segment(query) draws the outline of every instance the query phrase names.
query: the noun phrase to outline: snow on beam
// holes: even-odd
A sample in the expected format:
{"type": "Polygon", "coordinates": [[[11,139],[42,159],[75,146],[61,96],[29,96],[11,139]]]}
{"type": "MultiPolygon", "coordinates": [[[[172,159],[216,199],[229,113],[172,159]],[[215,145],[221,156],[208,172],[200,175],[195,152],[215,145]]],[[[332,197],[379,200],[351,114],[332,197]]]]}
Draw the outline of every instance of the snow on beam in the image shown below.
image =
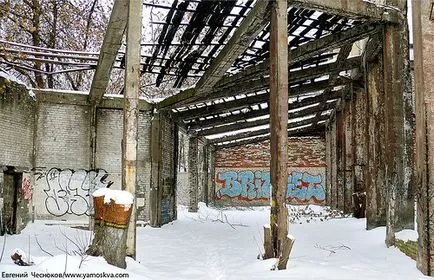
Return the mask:
{"type": "Polygon", "coordinates": [[[109,82],[111,70],[116,59],[118,51],[120,47],[127,22],[128,10],[128,5],[129,1],[115,0],[113,8],[107,28],[99,57],[96,71],[93,78],[89,98],[91,104],[97,105],[100,101],[105,92],[109,82]]]}
{"type": "MultiPolygon", "coordinates": [[[[253,121],[247,122],[233,123],[228,125],[216,127],[199,131],[197,133],[198,136],[206,136],[223,133],[227,133],[237,131],[243,129],[252,128],[260,126],[269,124],[270,122],[269,118],[265,118],[267,119],[261,119],[253,121]]],[[[300,124],[296,126],[306,125],[310,124],[312,121],[311,119],[309,120],[303,120],[303,124],[300,124]]],[[[322,109],[315,108],[315,110],[308,108],[313,111],[317,112],[322,109]]],[[[290,113],[290,118],[293,118],[292,115],[294,113],[290,113]]],[[[299,117],[307,116],[309,114],[302,114],[304,115],[299,117]]],[[[324,120],[328,120],[328,117],[324,119],[324,120]]]]}
{"type": "MultiPolygon", "coordinates": [[[[231,115],[227,117],[207,119],[190,125],[187,125],[190,130],[196,130],[216,126],[224,125],[235,122],[239,122],[243,120],[255,118],[269,114],[268,111],[264,113],[263,111],[256,110],[247,113],[241,114],[231,115]]],[[[336,100],[335,102],[330,102],[320,105],[320,110],[318,106],[317,106],[293,112],[290,113],[290,118],[296,118],[305,116],[311,114],[317,113],[322,110],[330,110],[335,108],[337,104],[336,100]]],[[[257,122],[264,122],[261,124],[268,124],[268,119],[262,119],[257,122]]]]}
{"type": "MultiPolygon", "coordinates": [[[[188,110],[176,113],[174,113],[174,117],[180,120],[187,120],[214,115],[241,109],[252,105],[264,103],[269,101],[269,93],[264,93],[258,95],[241,98],[231,101],[224,102],[213,105],[188,110]]],[[[302,85],[289,89],[288,96],[295,96],[311,92],[314,92],[326,89],[330,89],[336,86],[344,85],[352,82],[352,80],[344,78],[337,78],[336,82],[332,86],[329,79],[302,85]]],[[[242,94],[245,92],[239,91],[237,95],[242,94]]],[[[269,88],[264,86],[261,90],[269,88]]],[[[250,91],[245,93],[251,93],[250,91]]]]}
{"type": "MultiPolygon", "coordinates": [[[[266,129],[261,129],[253,131],[248,131],[246,132],[223,136],[218,138],[210,139],[209,138],[208,143],[214,144],[221,143],[238,140],[251,137],[263,135],[269,133],[269,128],[264,128],[266,129]]],[[[299,122],[295,122],[291,123],[288,124],[288,129],[293,128],[312,123],[316,123],[318,120],[315,118],[309,118],[311,119],[307,119],[308,123],[305,123],[300,125],[299,122]]],[[[317,112],[324,112],[324,110],[321,110],[317,112]]],[[[328,119],[329,115],[327,115],[328,119]]]]}
{"type": "MultiPolygon", "coordinates": [[[[307,43],[288,53],[288,60],[290,64],[294,64],[312,56],[326,52],[343,46],[380,32],[380,24],[366,23],[359,26],[324,37],[307,43]]],[[[216,90],[212,90],[207,96],[214,98],[225,97],[233,95],[234,88],[238,91],[240,90],[239,83],[242,87],[247,80],[257,79],[262,76],[269,74],[269,59],[253,67],[249,67],[237,74],[227,77],[221,79],[213,85],[216,90]]],[[[174,108],[184,106],[189,103],[193,103],[207,98],[200,98],[199,87],[181,92],[174,96],[168,98],[157,104],[157,109],[168,108],[174,108]]],[[[261,88],[268,87],[268,79],[263,80],[254,80],[255,85],[261,88]]],[[[248,86],[249,90],[255,87],[248,86]]]]}
{"type": "Polygon", "coordinates": [[[263,29],[269,21],[270,8],[268,7],[270,2],[267,0],[258,0],[253,8],[242,22],[228,42],[219,53],[217,57],[213,59],[211,65],[206,70],[204,74],[197,83],[196,86],[198,96],[202,96],[208,94],[214,86],[223,76],[236,60],[248,47],[250,43],[263,29]]]}
{"type": "Polygon", "coordinates": [[[375,1],[359,0],[291,0],[289,4],[295,7],[301,7],[321,11],[328,13],[335,14],[352,18],[362,18],[374,20],[389,21],[387,22],[399,23],[404,16],[400,10],[395,7],[391,7],[373,3],[375,1]]]}
{"type": "MultiPolygon", "coordinates": [[[[288,137],[301,136],[313,136],[321,134],[323,134],[325,128],[324,124],[316,124],[313,126],[305,127],[298,129],[288,131],[288,137]]],[[[249,139],[242,140],[214,146],[217,149],[221,149],[256,143],[265,141],[270,139],[270,135],[264,135],[266,136],[261,136],[249,139]]]]}

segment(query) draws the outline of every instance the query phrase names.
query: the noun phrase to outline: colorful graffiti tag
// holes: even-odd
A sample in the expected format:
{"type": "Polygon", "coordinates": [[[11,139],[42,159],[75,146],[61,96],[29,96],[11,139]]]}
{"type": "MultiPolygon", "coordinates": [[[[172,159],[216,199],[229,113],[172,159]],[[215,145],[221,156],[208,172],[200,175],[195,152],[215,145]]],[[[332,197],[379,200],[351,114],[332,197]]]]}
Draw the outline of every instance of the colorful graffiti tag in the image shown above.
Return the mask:
{"type": "MultiPolygon", "coordinates": [[[[243,171],[226,171],[217,173],[216,178],[216,198],[221,199],[228,198],[249,201],[268,200],[271,194],[270,179],[270,173],[265,171],[241,170],[243,171]]],[[[287,191],[286,198],[288,203],[299,204],[315,203],[316,204],[323,204],[325,200],[325,193],[323,185],[323,179],[321,175],[313,175],[308,172],[293,171],[288,175],[287,191]]]]}
{"type": "Polygon", "coordinates": [[[23,196],[25,200],[31,200],[33,196],[33,191],[30,184],[30,180],[27,178],[23,178],[22,183],[22,190],[23,196]]]}
{"type": "Polygon", "coordinates": [[[41,178],[45,177],[47,184],[47,188],[43,189],[46,195],[45,204],[46,210],[51,214],[58,217],[67,214],[73,214],[79,216],[84,215],[89,215],[91,207],[90,195],[96,188],[108,187],[113,183],[106,180],[108,176],[106,171],[101,169],[88,171],[84,170],[78,170],[74,171],[69,169],[63,170],[52,168],[43,176],[38,177],[37,180],[41,178]]]}

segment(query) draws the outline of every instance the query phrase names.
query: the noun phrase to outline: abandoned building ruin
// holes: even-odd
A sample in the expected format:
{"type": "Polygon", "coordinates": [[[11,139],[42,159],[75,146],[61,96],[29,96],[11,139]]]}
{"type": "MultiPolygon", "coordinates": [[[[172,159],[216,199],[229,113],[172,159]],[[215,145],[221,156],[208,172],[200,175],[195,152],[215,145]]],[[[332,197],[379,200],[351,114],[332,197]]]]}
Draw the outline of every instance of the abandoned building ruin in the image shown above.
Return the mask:
{"type": "MultiPolygon", "coordinates": [[[[136,201],[133,223],[148,223],[157,227],[176,219],[177,203],[187,204],[190,211],[197,211],[198,202],[216,206],[234,206],[269,205],[271,186],[284,187],[286,203],[326,205],[348,213],[353,213],[353,193],[366,193],[366,230],[387,226],[386,243],[393,244],[393,232],[414,227],[417,221],[418,241],[417,267],[425,274],[434,275],[434,217],[434,79],[434,13],[432,0],[412,1],[413,38],[411,60],[406,0],[359,0],[223,1],[172,1],[172,6],[138,1],[140,5],[166,13],[166,21],[152,23],[159,32],[155,42],[141,45],[131,59],[129,52],[120,52],[123,34],[140,31],[132,20],[126,13],[129,1],[115,0],[110,19],[89,93],[47,89],[30,89],[0,74],[0,142],[2,233],[18,233],[33,219],[89,220],[93,214],[91,194],[95,189],[109,187],[118,189],[132,183],[136,201]],[[140,75],[152,73],[156,88],[167,84],[176,91],[158,103],[128,94],[132,89],[138,91],[138,84],[128,80],[140,75]],[[129,68],[137,71],[126,75],[126,86],[121,94],[106,91],[112,68],[129,68]],[[125,131],[125,127],[138,127],[136,134],[125,131]],[[149,47],[151,54],[142,54],[139,49],[149,47]]],[[[1,40],[0,54],[31,50],[25,59],[54,57],[56,50],[40,49],[1,40]]],[[[1,56],[0,67],[9,65],[7,59],[1,56]]],[[[135,41],[127,37],[127,46],[135,41]]]]}

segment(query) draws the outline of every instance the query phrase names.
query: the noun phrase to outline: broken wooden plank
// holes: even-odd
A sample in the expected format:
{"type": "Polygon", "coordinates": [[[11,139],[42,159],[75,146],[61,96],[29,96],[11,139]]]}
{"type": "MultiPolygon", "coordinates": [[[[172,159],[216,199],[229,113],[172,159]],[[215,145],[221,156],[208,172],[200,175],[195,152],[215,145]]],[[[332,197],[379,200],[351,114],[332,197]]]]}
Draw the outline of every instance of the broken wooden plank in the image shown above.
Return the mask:
{"type": "Polygon", "coordinates": [[[196,86],[198,96],[202,96],[211,91],[215,84],[219,81],[234,62],[248,47],[250,43],[262,30],[269,21],[269,7],[268,9],[269,1],[267,0],[258,0],[252,10],[248,14],[215,59],[211,63],[211,64],[197,83],[196,86]]]}
{"type": "Polygon", "coordinates": [[[403,17],[402,12],[391,7],[377,5],[364,0],[342,0],[338,1],[334,0],[291,0],[289,5],[296,7],[301,7],[338,15],[344,16],[355,19],[367,19],[379,21],[387,21],[395,23],[399,23],[403,17]]]}

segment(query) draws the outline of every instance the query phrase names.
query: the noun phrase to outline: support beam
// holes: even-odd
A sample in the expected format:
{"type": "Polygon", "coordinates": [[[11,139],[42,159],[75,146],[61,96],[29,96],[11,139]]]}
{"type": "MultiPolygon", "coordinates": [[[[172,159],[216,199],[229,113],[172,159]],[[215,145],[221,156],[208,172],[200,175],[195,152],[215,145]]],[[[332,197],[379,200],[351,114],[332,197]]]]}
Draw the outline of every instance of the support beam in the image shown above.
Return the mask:
{"type": "Polygon", "coordinates": [[[427,275],[434,276],[434,271],[434,234],[433,228],[434,222],[434,196],[434,97],[434,81],[432,78],[434,74],[434,46],[431,41],[434,36],[434,31],[433,10],[432,1],[426,1],[412,0],[412,14],[413,25],[415,90],[416,100],[416,154],[415,167],[416,187],[415,192],[417,200],[418,247],[417,268],[427,275]]]}
{"type": "MultiPolygon", "coordinates": [[[[258,120],[248,121],[242,118],[241,114],[241,121],[237,123],[232,123],[225,125],[215,127],[201,130],[197,132],[199,136],[204,136],[222,133],[234,131],[242,129],[250,128],[258,126],[265,125],[270,123],[269,118],[263,118],[258,120]]],[[[320,105],[314,106],[297,111],[291,112],[290,111],[289,115],[291,119],[308,116],[308,115],[326,110],[333,109],[337,103],[334,102],[327,103],[320,105]]],[[[295,106],[291,109],[297,109],[302,108],[307,105],[303,105],[305,106],[295,107],[295,106]]],[[[266,109],[268,113],[270,109],[266,109]]]]}
{"type": "MultiPolygon", "coordinates": [[[[208,139],[209,143],[215,144],[232,141],[240,139],[253,137],[261,135],[267,134],[270,132],[269,128],[264,128],[266,129],[261,129],[257,130],[244,132],[231,135],[228,135],[217,138],[212,139],[208,139]]],[[[294,122],[289,123],[287,127],[288,129],[292,129],[298,127],[317,123],[315,122],[321,121],[328,120],[329,116],[330,115],[321,115],[320,117],[316,118],[310,118],[305,120],[294,122]]]]}
{"type": "MultiPolygon", "coordinates": [[[[264,93],[258,95],[246,97],[213,105],[182,111],[178,113],[174,113],[174,117],[179,120],[192,120],[192,119],[216,115],[245,108],[255,104],[267,103],[269,99],[269,93],[264,93]]],[[[352,82],[353,80],[342,77],[337,77],[333,84],[330,79],[300,85],[296,87],[289,88],[288,96],[293,97],[312,92],[317,92],[322,90],[331,89],[338,86],[346,85],[352,82]]]]}
{"type": "Polygon", "coordinates": [[[343,0],[339,1],[333,0],[291,0],[290,2],[292,6],[306,8],[344,16],[351,18],[361,18],[380,21],[388,21],[398,23],[403,17],[398,11],[392,8],[384,7],[362,0],[343,0]]]}
{"type": "MultiPolygon", "coordinates": [[[[374,34],[378,33],[380,29],[378,24],[366,23],[348,30],[342,31],[307,43],[290,52],[288,55],[288,60],[291,66],[305,59],[349,44],[374,34]]],[[[232,76],[221,79],[218,83],[216,83],[214,88],[225,88],[225,91],[217,91],[213,90],[207,95],[213,98],[217,98],[227,96],[231,96],[224,92],[232,87],[236,84],[241,84],[247,81],[257,79],[261,77],[269,75],[269,59],[255,66],[250,67],[243,71],[232,76]]],[[[168,98],[157,104],[157,108],[174,108],[184,106],[189,103],[196,102],[204,99],[193,89],[191,89],[187,92],[182,92],[174,96],[168,98]]],[[[347,69],[343,69],[340,71],[349,70],[347,69]]],[[[264,86],[268,87],[268,83],[264,86]]]]}
{"type": "Polygon", "coordinates": [[[92,81],[89,97],[89,102],[97,106],[106,90],[110,77],[111,70],[116,59],[118,51],[122,42],[122,38],[127,24],[127,19],[128,13],[127,13],[129,1],[115,0],[110,18],[101,49],[98,61],[97,68],[92,81]]]}
{"type": "Polygon", "coordinates": [[[404,47],[401,43],[402,38],[401,36],[400,25],[394,25],[390,24],[385,27],[383,54],[384,52],[384,73],[385,95],[385,132],[387,145],[386,148],[386,181],[387,199],[388,205],[386,215],[386,246],[393,246],[395,243],[395,230],[397,218],[397,211],[403,201],[401,195],[405,194],[404,185],[404,102],[403,98],[404,94],[404,76],[403,59],[400,49],[404,47]]]}
{"type": "Polygon", "coordinates": [[[189,212],[198,212],[198,190],[199,186],[198,175],[198,139],[196,135],[191,135],[189,138],[188,162],[188,171],[189,193],[189,212]]]}
{"type": "MultiPolygon", "coordinates": [[[[318,124],[316,123],[311,126],[307,127],[303,127],[298,129],[295,129],[288,131],[288,137],[309,136],[323,136],[324,134],[325,125],[323,124],[318,124]]],[[[263,141],[270,140],[270,135],[263,135],[265,136],[261,136],[249,139],[242,140],[216,145],[216,149],[222,149],[227,148],[244,145],[261,142],[263,141]]]]}
{"type": "Polygon", "coordinates": [[[258,0],[231,37],[219,53],[216,58],[212,60],[211,65],[206,70],[203,76],[199,80],[196,85],[197,92],[198,96],[204,96],[211,92],[216,83],[221,79],[226,72],[240,55],[248,48],[250,43],[264,28],[268,22],[270,9],[269,8],[269,0],[258,0]]]}
{"type": "MultiPolygon", "coordinates": [[[[266,111],[256,110],[245,113],[230,115],[224,117],[220,117],[208,119],[186,124],[189,130],[195,130],[207,128],[237,122],[241,122],[250,119],[262,116],[269,114],[269,110],[267,108],[266,111]]],[[[312,107],[303,110],[292,112],[291,115],[292,118],[300,117],[314,113],[318,112],[316,108],[312,107]]],[[[327,110],[335,108],[336,102],[327,102],[322,108],[327,108],[323,110],[327,110]]]]}
{"type": "MultiPolygon", "coordinates": [[[[287,222],[288,211],[286,207],[287,173],[287,131],[286,129],[288,121],[288,43],[287,20],[287,5],[286,0],[277,0],[272,2],[271,15],[270,48],[270,152],[271,156],[270,169],[270,178],[272,187],[270,221],[272,237],[272,245],[274,252],[274,256],[281,260],[285,258],[282,254],[284,243],[288,234],[288,220],[287,222]]],[[[282,265],[279,263],[278,269],[286,269],[286,262],[282,265]]]]}
{"type": "MultiPolygon", "coordinates": [[[[129,192],[136,198],[137,172],[137,145],[138,141],[139,99],[140,71],[140,41],[136,38],[141,38],[142,20],[142,1],[138,0],[130,0],[128,8],[128,20],[127,43],[126,57],[125,78],[125,97],[123,125],[123,138],[122,161],[122,189],[129,192]]],[[[137,218],[136,211],[136,201],[134,201],[127,233],[127,255],[135,258],[136,254],[136,222],[137,218]]]]}
{"type": "MultiPolygon", "coordinates": [[[[383,61],[383,56],[381,52],[376,59],[367,63],[366,86],[368,93],[368,150],[368,172],[366,188],[366,200],[367,204],[366,211],[366,228],[369,230],[377,227],[386,225],[386,195],[385,172],[385,155],[386,145],[385,134],[384,113],[385,103],[384,96],[383,61]]],[[[354,116],[354,122],[357,122],[354,116]]]]}

